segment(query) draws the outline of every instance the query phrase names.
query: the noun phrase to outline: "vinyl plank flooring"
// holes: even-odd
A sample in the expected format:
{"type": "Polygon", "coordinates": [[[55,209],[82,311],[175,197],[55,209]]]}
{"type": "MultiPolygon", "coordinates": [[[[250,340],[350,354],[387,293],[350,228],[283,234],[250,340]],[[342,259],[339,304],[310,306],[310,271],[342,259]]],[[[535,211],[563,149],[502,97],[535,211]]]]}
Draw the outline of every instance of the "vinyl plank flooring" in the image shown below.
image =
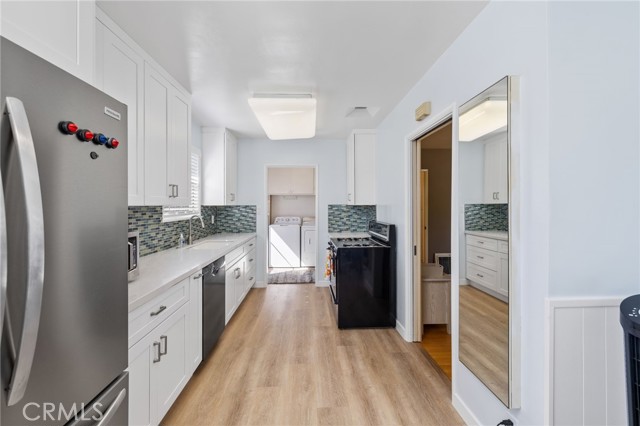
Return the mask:
{"type": "Polygon", "coordinates": [[[252,289],[243,304],[230,322],[213,352],[200,366],[162,423],[166,426],[233,425],[452,425],[464,424],[451,405],[451,390],[449,381],[426,359],[419,345],[405,342],[393,329],[339,330],[335,323],[329,294],[326,288],[298,284],[269,286],[265,289],[252,289]]]}

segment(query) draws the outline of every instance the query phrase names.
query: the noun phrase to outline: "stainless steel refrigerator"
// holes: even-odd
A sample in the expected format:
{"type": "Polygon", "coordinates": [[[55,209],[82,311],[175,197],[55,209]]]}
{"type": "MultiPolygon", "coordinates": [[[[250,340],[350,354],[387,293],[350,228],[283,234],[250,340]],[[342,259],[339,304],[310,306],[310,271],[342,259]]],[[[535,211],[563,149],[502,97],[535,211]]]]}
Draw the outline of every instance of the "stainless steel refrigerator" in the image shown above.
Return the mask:
{"type": "Polygon", "coordinates": [[[2,37],[0,49],[0,88],[2,115],[0,130],[0,162],[2,185],[0,208],[0,264],[0,304],[3,309],[0,346],[1,426],[82,424],[125,425],[128,417],[127,336],[127,145],[126,106],[2,37]]]}

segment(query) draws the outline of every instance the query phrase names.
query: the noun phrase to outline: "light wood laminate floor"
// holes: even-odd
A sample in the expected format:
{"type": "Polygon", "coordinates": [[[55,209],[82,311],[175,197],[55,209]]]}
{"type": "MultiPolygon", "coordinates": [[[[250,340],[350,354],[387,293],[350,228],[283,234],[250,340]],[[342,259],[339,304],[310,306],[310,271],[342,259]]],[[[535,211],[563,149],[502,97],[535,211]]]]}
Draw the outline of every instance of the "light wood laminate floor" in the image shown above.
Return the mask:
{"type": "Polygon", "coordinates": [[[440,367],[445,375],[451,380],[452,376],[452,351],[451,336],[447,331],[447,326],[438,324],[436,325],[424,325],[423,332],[423,338],[421,343],[422,347],[439,367],[440,367]]]}
{"type": "Polygon", "coordinates": [[[162,425],[376,425],[412,424],[417,425],[453,425],[464,424],[451,405],[450,386],[445,376],[429,363],[418,344],[407,343],[392,329],[337,330],[328,289],[307,285],[279,285],[261,289],[252,289],[243,304],[227,326],[213,353],[200,367],[163,421],[162,425]]]}
{"type": "Polygon", "coordinates": [[[460,307],[459,340],[459,353],[460,361],[466,366],[500,399],[508,405],[509,356],[509,337],[508,304],[469,285],[460,285],[459,290],[460,307]]]}

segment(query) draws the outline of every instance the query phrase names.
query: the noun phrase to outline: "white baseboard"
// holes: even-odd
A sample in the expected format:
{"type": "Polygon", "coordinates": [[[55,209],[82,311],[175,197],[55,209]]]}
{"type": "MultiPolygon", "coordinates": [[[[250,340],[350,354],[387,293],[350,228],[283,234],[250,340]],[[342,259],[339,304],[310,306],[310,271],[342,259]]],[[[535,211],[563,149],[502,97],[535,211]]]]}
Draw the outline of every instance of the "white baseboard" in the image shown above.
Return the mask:
{"type": "Polygon", "coordinates": [[[454,393],[452,397],[452,403],[454,407],[458,413],[462,418],[466,425],[479,425],[481,424],[475,416],[469,409],[465,403],[459,398],[457,394],[454,393]]]}
{"type": "Polygon", "coordinates": [[[319,281],[315,283],[315,286],[318,287],[329,287],[330,283],[330,281],[328,281],[322,280],[324,281],[319,281]]]}
{"type": "Polygon", "coordinates": [[[266,282],[264,281],[256,281],[253,286],[253,288],[265,288],[266,286],[266,282]]]}
{"type": "Polygon", "coordinates": [[[407,336],[407,333],[405,328],[397,319],[396,322],[396,330],[404,340],[408,342],[412,342],[412,340],[410,336],[407,336]]]}

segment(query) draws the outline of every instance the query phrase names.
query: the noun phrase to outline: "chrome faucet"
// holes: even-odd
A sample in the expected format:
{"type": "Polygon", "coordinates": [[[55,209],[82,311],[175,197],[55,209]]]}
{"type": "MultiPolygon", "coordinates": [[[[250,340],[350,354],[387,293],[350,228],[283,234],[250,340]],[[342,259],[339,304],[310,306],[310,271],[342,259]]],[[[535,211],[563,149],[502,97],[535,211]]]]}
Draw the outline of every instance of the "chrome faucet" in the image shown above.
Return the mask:
{"type": "Polygon", "coordinates": [[[191,245],[193,244],[192,227],[192,220],[195,218],[199,219],[203,228],[205,228],[204,222],[201,216],[197,215],[194,215],[189,218],[189,229],[188,240],[188,244],[191,245]]]}

